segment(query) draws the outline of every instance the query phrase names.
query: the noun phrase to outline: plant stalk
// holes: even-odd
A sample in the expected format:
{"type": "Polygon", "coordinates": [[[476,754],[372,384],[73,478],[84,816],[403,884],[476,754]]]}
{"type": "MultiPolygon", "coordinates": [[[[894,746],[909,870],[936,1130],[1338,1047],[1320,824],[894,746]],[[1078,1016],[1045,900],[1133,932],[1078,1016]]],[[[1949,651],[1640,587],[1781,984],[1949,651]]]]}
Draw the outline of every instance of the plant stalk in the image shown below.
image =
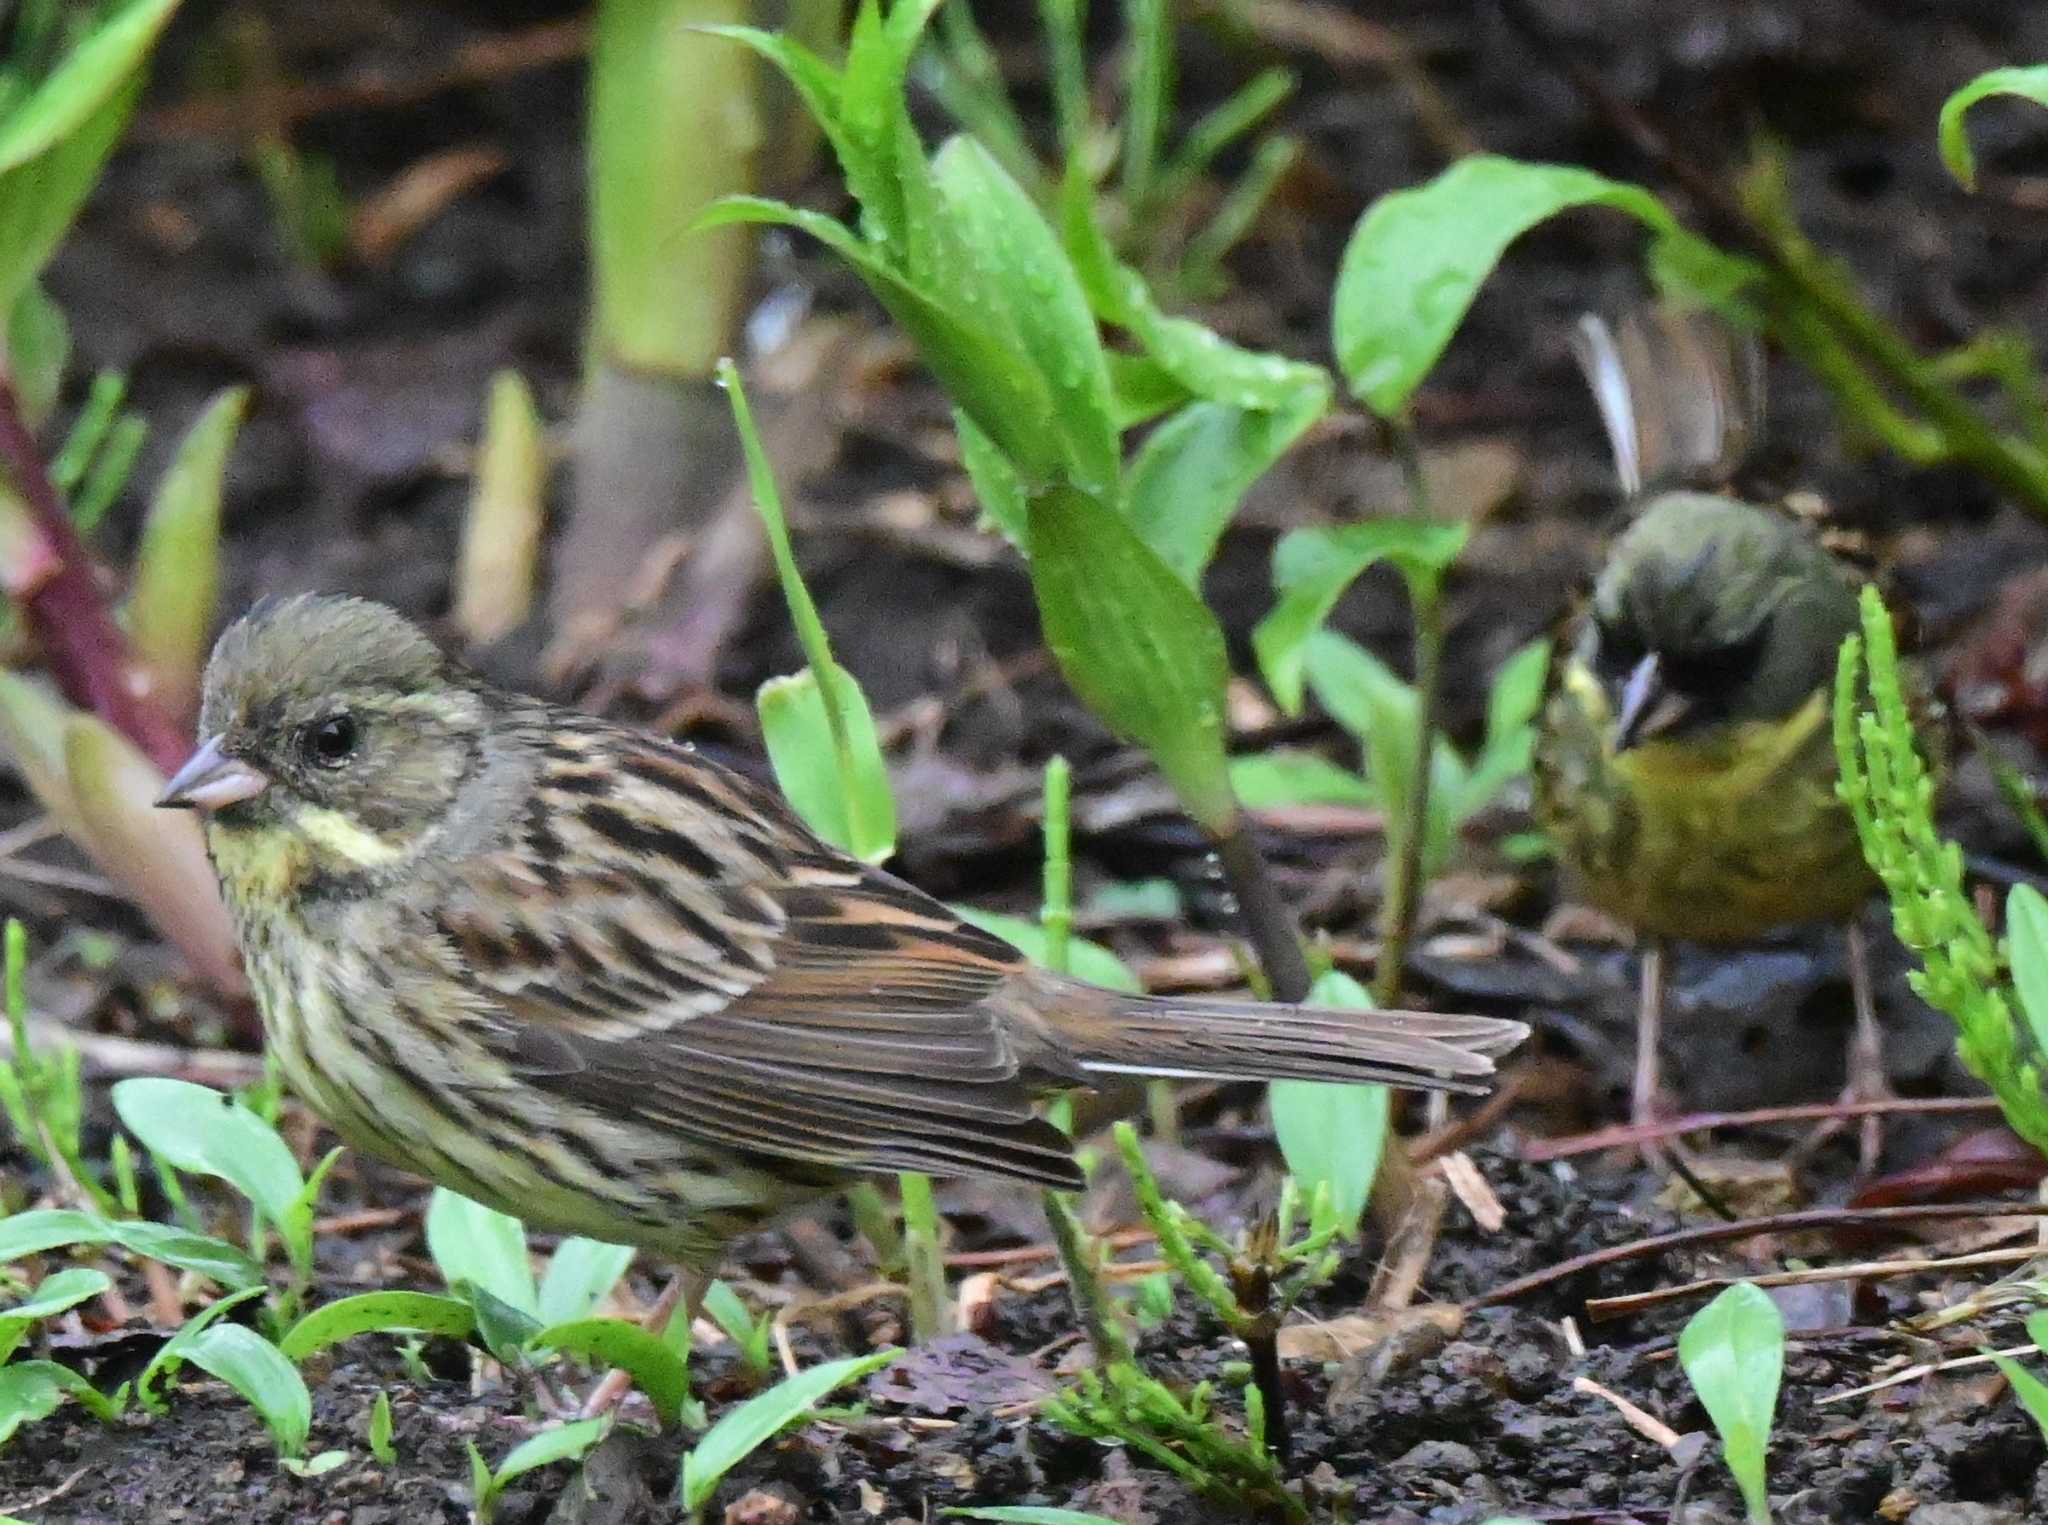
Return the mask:
{"type": "MultiPolygon", "coordinates": [[[[1417,727],[1413,764],[1400,809],[1401,838],[1391,861],[1382,902],[1380,922],[1381,941],[1372,988],[1375,1003],[1386,1008],[1399,1004],[1404,968],[1420,907],[1434,751],[1442,682],[1444,631],[1441,578],[1418,575],[1408,581],[1412,606],[1417,727]]],[[[1416,518],[1430,517],[1429,497],[1412,428],[1403,420],[1390,425],[1416,518]]]]}
{"type": "Polygon", "coordinates": [[[1226,833],[1214,840],[1216,851],[1244,919],[1246,931],[1275,999],[1296,1004],[1306,1000],[1313,980],[1300,941],[1298,925],[1279,894],[1269,868],[1252,835],[1249,818],[1240,810],[1226,833]]]}
{"type": "Polygon", "coordinates": [[[189,753],[191,740],[156,699],[153,681],[112,616],[98,584],[92,559],[78,536],[25,419],[12,379],[0,374],[0,468],[13,488],[12,503],[0,502],[0,516],[13,518],[6,539],[11,555],[0,571],[0,584],[38,640],[51,673],[67,699],[105,721],[138,747],[165,776],[175,771],[189,753]]]}
{"type": "Polygon", "coordinates": [[[913,1339],[922,1344],[946,1334],[949,1310],[938,1216],[933,1198],[930,1178],[920,1172],[903,1172],[898,1175],[904,1222],[904,1247],[913,1339]]]}

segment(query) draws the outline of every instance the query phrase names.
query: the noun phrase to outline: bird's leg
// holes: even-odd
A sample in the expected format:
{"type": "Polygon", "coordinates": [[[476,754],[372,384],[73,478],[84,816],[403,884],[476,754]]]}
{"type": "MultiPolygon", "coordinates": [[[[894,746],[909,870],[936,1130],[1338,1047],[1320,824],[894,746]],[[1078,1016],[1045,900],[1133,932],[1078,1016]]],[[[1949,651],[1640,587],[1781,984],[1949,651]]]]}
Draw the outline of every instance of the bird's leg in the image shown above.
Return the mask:
{"type": "MultiPolygon", "coordinates": [[[[1868,941],[1861,922],[1851,922],[1846,929],[1848,967],[1854,1011],[1854,1025],[1847,1056],[1847,1082],[1842,1100],[1849,1103],[1875,1102],[1892,1099],[1886,1070],[1869,961],[1868,941]]],[[[1862,1175],[1870,1175],[1876,1170],[1882,1145],[1882,1118],[1874,1112],[1860,1119],[1859,1162],[1862,1175]]]]}
{"type": "MultiPolygon", "coordinates": [[[[643,1327],[658,1337],[666,1330],[672,1318],[680,1318],[693,1325],[700,1312],[712,1278],[709,1269],[683,1266],[677,1269],[643,1320],[643,1327]]],[[[581,1417],[588,1418],[607,1413],[621,1402],[631,1386],[631,1377],[625,1370],[615,1368],[609,1372],[592,1391],[582,1407],[581,1417]]]]}
{"type": "MultiPolygon", "coordinates": [[[[1661,938],[1647,943],[1640,963],[1635,1062],[1630,1122],[1641,1126],[1658,1120],[1660,1109],[1661,1070],[1660,1059],[1661,1032],[1665,991],[1665,949],[1661,938]]],[[[1657,1152],[1646,1146],[1645,1155],[1657,1152]]]]}

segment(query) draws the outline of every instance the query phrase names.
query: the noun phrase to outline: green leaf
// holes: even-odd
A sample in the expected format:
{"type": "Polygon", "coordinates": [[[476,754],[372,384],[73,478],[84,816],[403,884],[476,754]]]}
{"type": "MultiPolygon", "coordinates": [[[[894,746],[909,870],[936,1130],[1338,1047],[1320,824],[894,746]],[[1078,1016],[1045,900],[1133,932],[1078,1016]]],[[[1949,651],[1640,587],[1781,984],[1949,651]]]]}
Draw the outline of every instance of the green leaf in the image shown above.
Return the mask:
{"type": "Polygon", "coordinates": [[[0,1309],[0,1364],[4,1364],[19,1346],[27,1333],[38,1321],[55,1316],[112,1288],[112,1279],[98,1269],[72,1268],[53,1273],[43,1280],[27,1300],[10,1308],[0,1309]]]}
{"type": "Polygon", "coordinates": [[[1383,560],[1394,562],[1411,589],[1441,579],[1462,551],[1470,532],[1463,523],[1386,518],[1333,527],[1304,528],[1287,533],[1274,553],[1274,582],[1279,597],[1275,607],[1253,632],[1253,647],[1269,687],[1286,713],[1299,714],[1303,699],[1303,673],[1307,643],[1315,636],[1346,589],[1371,566],[1383,560]]]}
{"type": "Polygon", "coordinates": [[[538,1292],[537,1315],[542,1324],[553,1325],[588,1316],[602,1303],[626,1272],[634,1256],[635,1249],[574,1236],[561,1242],[543,1274],[538,1292]]]}
{"type": "Polygon", "coordinates": [[[543,1467],[583,1456],[601,1439],[607,1424],[606,1417],[601,1416],[569,1423],[533,1436],[514,1448],[497,1467],[493,1479],[493,1491],[500,1491],[511,1481],[524,1474],[543,1467]]]}
{"type": "Polygon", "coordinates": [[[848,742],[850,777],[843,777],[815,668],[767,681],[756,694],[763,737],[780,788],[794,809],[817,835],[869,862],[885,860],[895,848],[895,810],[887,768],[869,707],[856,679],[834,663],[828,670],[836,694],[848,742]],[[862,832],[857,838],[849,813],[849,793],[858,793],[857,816],[862,832]]]}
{"type": "Polygon", "coordinates": [[[1445,349],[1482,284],[1510,243],[1534,225],[1576,206],[1606,206],[1628,213],[1660,233],[1677,227],[1671,213],[1649,192],[1576,167],[1527,163],[1490,155],[1465,157],[1422,186],[1386,194],[1366,210],[1346,246],[1333,299],[1333,337],[1339,364],[1353,393],[1383,417],[1398,414],[1445,349]]]}
{"type": "Polygon", "coordinates": [[[173,1375],[183,1362],[187,1349],[218,1321],[238,1307],[262,1295],[264,1288],[248,1287],[222,1297],[189,1318],[156,1353],[146,1365],[136,1381],[136,1394],[145,1407],[156,1413],[165,1412],[165,1406],[156,1393],[157,1383],[173,1375]]]}
{"type": "Polygon", "coordinates": [[[445,1188],[435,1188],[425,1220],[426,1237],[431,1256],[449,1286],[465,1281],[531,1318],[537,1311],[537,1291],[526,1243],[525,1227],[519,1220],[482,1205],[445,1188]]]}
{"type": "Polygon", "coordinates": [[[756,1320],[737,1293],[723,1280],[714,1280],[706,1291],[703,1301],[703,1310],[736,1345],[748,1366],[767,1371],[767,1349],[772,1329],[768,1320],[756,1320]]]}
{"type": "Polygon", "coordinates": [[[1967,137],[1964,120],[1971,107],[1992,96],[2015,96],[2048,106],[2048,65],[1999,67],[1979,75],[1949,96],[1941,108],[1938,124],[1938,142],[1943,163],[1966,189],[1974,190],[1976,184],[1974,156],[1967,137]]]}
{"type": "Polygon", "coordinates": [[[397,1455],[393,1441],[394,1428],[391,1405],[388,1391],[379,1390],[368,1419],[366,1434],[366,1444],[373,1458],[386,1467],[396,1463],[397,1455]]]}
{"type": "MultiPolygon", "coordinates": [[[[1123,961],[1102,944],[1081,938],[1068,939],[1068,972],[1097,986],[1134,993],[1143,993],[1142,983],[1123,961]]],[[[1038,921],[989,912],[971,906],[955,905],[950,908],[968,922],[1011,944],[1033,961],[1044,965],[1047,946],[1046,930],[1038,921]]]]}
{"type": "Polygon", "coordinates": [[[107,1226],[109,1237],[131,1251],[180,1269],[202,1274],[231,1289],[256,1291],[265,1288],[264,1267],[238,1246],[214,1237],[144,1220],[120,1220],[107,1226]]]}
{"type": "Polygon", "coordinates": [[[81,1211],[64,1209],[41,1209],[17,1213],[0,1220],[0,1263],[10,1262],[53,1249],[78,1244],[105,1244],[113,1237],[107,1221],[81,1211]]]}
{"type": "Polygon", "coordinates": [[[162,700],[173,714],[196,712],[200,676],[209,648],[217,602],[222,494],[228,456],[246,411],[249,391],[239,386],[221,392],[187,431],[155,492],[135,556],[127,619],[131,640],[159,682],[162,700]]]}
{"type": "Polygon", "coordinates": [[[1114,495],[1121,475],[1120,437],[1113,416],[1111,383],[1097,325],[1068,257],[1033,201],[983,146],[971,137],[956,136],[943,145],[931,163],[934,180],[952,217],[963,253],[972,263],[973,283],[992,322],[1004,323],[1046,382],[1065,467],[1075,484],[1100,498],[1114,495]]]}
{"type": "Polygon", "coordinates": [[[181,1348],[181,1357],[231,1386],[256,1409],[270,1431],[280,1455],[288,1458],[302,1456],[311,1424],[311,1402],[305,1383],[295,1366],[273,1345],[252,1330],[237,1324],[221,1323],[207,1326],[181,1348]]]}
{"type": "Polygon", "coordinates": [[[19,168],[76,132],[139,70],[156,38],[176,8],[179,0],[134,0],[99,22],[0,124],[0,173],[19,168]]]}
{"type": "Polygon", "coordinates": [[[140,76],[129,79],[96,107],[86,120],[36,159],[0,173],[0,310],[9,310],[23,288],[39,274],[71,226],[127,122],[140,93],[140,76]]]}
{"type": "Polygon", "coordinates": [[[6,354],[25,418],[31,429],[39,429],[46,423],[57,402],[71,349],[69,325],[63,312],[36,281],[22,286],[7,317],[6,354]]]}
{"type": "Polygon", "coordinates": [[[1030,514],[1029,565],[1047,643],[1076,694],[1117,734],[1146,748],[1196,820],[1215,836],[1227,831],[1235,815],[1224,752],[1223,702],[1228,667],[1223,635],[1213,614],[1123,518],[1077,490],[1058,486],[1033,499],[1030,514]]]}
{"type": "MultiPolygon", "coordinates": [[[[1347,1234],[1356,1233],[1382,1158],[1389,1119],[1389,1091],[1385,1086],[1330,1084],[1289,1080],[1270,1083],[1269,1107],[1283,1158],[1307,1198],[1321,1185],[1329,1186],[1331,1210],[1347,1234]]],[[[1339,970],[1322,974],[1310,992],[1310,1004],[1369,1011],[1375,1005],[1367,989],[1339,970]]]]}
{"type": "Polygon", "coordinates": [[[2015,884],[2009,892],[2006,909],[2012,979],[2021,1010],[2031,1032],[2037,1052],[2048,1053],[2048,898],[2028,884],[2015,884]]]}
{"type": "Polygon", "coordinates": [[[1212,401],[1196,401],[1185,406],[1152,431],[1132,462],[1126,492],[1126,513],[1142,538],[1192,587],[1196,587],[1222,533],[1250,488],[1328,408],[1328,390],[1304,389],[1285,410],[1255,411],[1212,401]]]}
{"type": "Polygon", "coordinates": [[[709,209],[697,225],[708,228],[737,220],[789,226],[812,235],[845,260],[913,341],[925,363],[933,371],[950,400],[967,412],[1030,481],[1046,481],[1057,471],[1061,458],[1053,422],[1053,401],[1043,377],[1017,344],[985,324],[975,323],[936,292],[912,283],[834,219],[763,198],[727,197],[709,209]]]}
{"type": "Polygon", "coordinates": [[[1253,810],[1312,804],[1337,804],[1370,808],[1378,804],[1378,796],[1367,780],[1314,753],[1289,748],[1231,759],[1230,780],[1241,804],[1253,810]]]}
{"type": "Polygon", "coordinates": [[[51,1361],[19,1361],[0,1368],[0,1449],[4,1447],[22,1425],[49,1416],[68,1395],[76,1398],[97,1417],[107,1421],[117,1417],[125,1406],[125,1386],[111,1398],[99,1393],[82,1375],[70,1368],[51,1361]]]}
{"type": "Polygon", "coordinates": [[[531,1314],[503,1300],[487,1289],[465,1281],[455,1284],[454,1290],[468,1298],[475,1311],[477,1338],[496,1359],[507,1365],[518,1365],[523,1359],[527,1343],[542,1329],[539,1321],[531,1314]]]}
{"type": "Polygon", "coordinates": [[[371,1333],[416,1333],[466,1340],[475,1330],[475,1313],[470,1303],[459,1298],[408,1291],[388,1291],[352,1295],[321,1306],[302,1317],[280,1341],[280,1350],[290,1359],[298,1363],[341,1341],[371,1333]]]}
{"type": "Polygon", "coordinates": [[[1021,549],[1028,535],[1028,508],[1023,483],[1008,458],[962,409],[954,408],[953,417],[962,460],[983,512],[1005,538],[1021,549]]]}
{"type": "Polygon", "coordinates": [[[1741,1491],[1752,1522],[1768,1522],[1769,1514],[1764,1462],[1782,1374],[1785,1334],[1782,1314],[1763,1290],[1743,1281],[1725,1290],[1688,1322],[1679,1338],[1679,1360],[1721,1437],[1724,1455],[1741,1491]]]}
{"type": "Polygon", "coordinates": [[[176,1080],[151,1077],[121,1081],[112,1088],[112,1101],[123,1123],[145,1147],[183,1172],[211,1175],[229,1182],[273,1223],[288,1222],[306,1184],[291,1151],[273,1127],[235,1099],[204,1086],[176,1080]]]}
{"type": "Polygon", "coordinates": [[[560,1323],[537,1331],[525,1341],[529,1351],[554,1350],[577,1357],[595,1365],[616,1367],[629,1373],[640,1390],[647,1395],[663,1424],[675,1424],[689,1395],[686,1362],[659,1337],[636,1324],[617,1318],[588,1318],[560,1323]]]}
{"type": "Polygon", "coordinates": [[[890,1348],[864,1356],[844,1358],[807,1369],[726,1412],[683,1459],[680,1486],[682,1507],[693,1511],[702,1507],[725,1474],[765,1443],[806,1416],[815,1404],[843,1384],[858,1380],[896,1360],[903,1352],[890,1348]]]}

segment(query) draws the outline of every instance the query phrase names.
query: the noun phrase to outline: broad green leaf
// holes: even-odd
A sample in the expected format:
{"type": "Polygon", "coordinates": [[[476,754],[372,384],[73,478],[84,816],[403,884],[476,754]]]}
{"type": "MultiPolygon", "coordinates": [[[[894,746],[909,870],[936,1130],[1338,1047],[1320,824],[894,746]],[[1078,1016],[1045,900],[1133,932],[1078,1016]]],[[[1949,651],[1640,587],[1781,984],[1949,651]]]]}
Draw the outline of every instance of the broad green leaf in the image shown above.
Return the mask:
{"type": "Polygon", "coordinates": [[[862,1356],[845,1358],[813,1367],[781,1382],[724,1414],[683,1459],[680,1486],[682,1506],[691,1512],[702,1507],[725,1474],[780,1432],[803,1419],[815,1404],[840,1386],[860,1379],[896,1360],[902,1352],[892,1348],[862,1356]]]}
{"type": "Polygon", "coordinates": [[[640,1390],[647,1395],[664,1425],[676,1422],[689,1395],[686,1362],[659,1337],[636,1324],[618,1318],[592,1318],[569,1321],[541,1329],[526,1340],[529,1351],[554,1350],[573,1355],[593,1365],[617,1367],[629,1373],[640,1390]]]}
{"type": "Polygon", "coordinates": [[[105,1273],[92,1268],[72,1268],[53,1273],[44,1279],[26,1301],[0,1311],[0,1365],[9,1359],[35,1323],[62,1313],[78,1304],[109,1290],[114,1283],[105,1273]]]}
{"type": "Polygon", "coordinates": [[[1370,808],[1378,803],[1378,796],[1367,780],[1315,753],[1290,749],[1280,749],[1270,752],[1231,758],[1230,771],[1231,783],[1241,804],[1250,810],[1314,804],[1338,804],[1370,808]]]}
{"type": "Polygon", "coordinates": [[[1386,194],[1366,210],[1346,246],[1333,299],[1333,337],[1339,364],[1353,393],[1383,417],[1398,414],[1445,349],[1481,285],[1511,242],[1536,224],[1576,206],[1607,206],[1627,213],[1661,234],[1677,226],[1672,214],[1648,191],[1575,167],[1522,162],[1490,155],[1463,158],[1422,186],[1386,194]]]}
{"type": "Polygon", "coordinates": [[[1328,408],[1329,392],[1304,388],[1290,408],[1270,411],[1254,411],[1214,401],[1196,401],[1180,409],[1151,432],[1131,463],[1124,509],[1139,534],[1184,581],[1196,588],[1221,535],[1251,487],[1328,408]]]}
{"type": "Polygon", "coordinates": [[[100,1245],[110,1241],[113,1233],[106,1221],[81,1211],[64,1209],[41,1209],[17,1213],[0,1220],[0,1265],[53,1249],[78,1244],[100,1245]]]}
{"type": "Polygon", "coordinates": [[[553,1325],[588,1316],[604,1301],[629,1267],[636,1251],[632,1248],[579,1237],[564,1239],[555,1251],[541,1279],[538,1295],[537,1314],[542,1324],[553,1325]]]}
{"type": "Polygon", "coordinates": [[[1724,1455],[1741,1491],[1752,1523],[1769,1521],[1765,1458],[1781,1379],[1785,1337],[1783,1315],[1765,1292],[1743,1281],[1725,1290],[1688,1322],[1679,1338],[1679,1360],[1722,1440],[1724,1455]]]}
{"type": "Polygon", "coordinates": [[[1146,748],[1196,820],[1214,835],[1227,831],[1235,815],[1224,752],[1223,700],[1228,667],[1222,632],[1212,612],[1121,516],[1077,490],[1059,486],[1034,498],[1030,514],[1029,565],[1047,643],[1076,693],[1114,732],[1146,748]]]}
{"type": "Polygon", "coordinates": [[[1244,409],[1319,415],[1328,408],[1332,388],[1328,374],[1317,366],[1233,344],[1195,320],[1167,315],[1160,310],[1140,275],[1126,268],[1119,273],[1129,328],[1160,366],[1194,395],[1244,409]]]}
{"type": "MultiPolygon", "coordinates": [[[[1069,972],[1091,983],[1113,989],[1142,994],[1143,985],[1125,963],[1103,945],[1085,938],[1071,937],[1068,944],[1069,972]]],[[[963,919],[1011,944],[1034,962],[1044,963],[1047,944],[1045,929],[1038,921],[984,911],[970,906],[955,905],[951,908],[963,919]]]]}
{"type": "Polygon", "coordinates": [[[932,162],[933,176],[950,213],[983,300],[977,310],[1006,325],[1046,382],[1066,470],[1076,485],[1099,497],[1113,497],[1121,474],[1120,436],[1113,417],[1111,383],[1097,325],[1063,248],[1031,199],[977,140],[958,135],[944,144],[932,162]]]}
{"type": "MultiPolygon", "coordinates": [[[[1288,1168],[1308,1198],[1323,1184],[1329,1187],[1331,1208],[1346,1232],[1355,1235],[1382,1158],[1389,1119],[1389,1091],[1385,1086],[1332,1084],[1287,1080],[1269,1085],[1269,1105],[1277,1140],[1288,1168]]],[[[1339,970],[1322,974],[1309,993],[1310,1004],[1370,1011],[1374,1004],[1367,989],[1339,970]]]]}
{"type": "Polygon", "coordinates": [[[1548,682],[1551,646],[1547,639],[1539,638],[1520,647],[1504,661],[1495,676],[1489,694],[1486,726],[1488,740],[1509,736],[1534,721],[1541,707],[1548,682]]]}
{"type": "Polygon", "coordinates": [[[264,1289],[265,1275],[263,1267],[240,1247],[220,1239],[145,1220],[120,1220],[107,1226],[109,1237],[129,1250],[174,1267],[204,1275],[235,1291],[264,1289]]]}
{"type": "Polygon", "coordinates": [[[67,1396],[75,1397],[97,1417],[105,1421],[118,1417],[125,1405],[126,1385],[111,1398],[98,1392],[79,1372],[55,1362],[37,1360],[16,1362],[0,1368],[0,1448],[4,1448],[21,1426],[50,1415],[67,1396]]]}
{"type": "Polygon", "coordinates": [[[302,1456],[311,1423],[311,1400],[304,1381],[295,1367],[275,1346],[254,1331],[238,1324],[216,1323],[204,1329],[181,1349],[182,1358],[231,1386],[256,1409],[271,1432],[279,1454],[288,1458],[302,1456]]]}
{"type": "Polygon", "coordinates": [[[534,1315],[500,1298],[488,1289],[466,1281],[455,1284],[454,1290],[468,1298],[475,1311],[477,1340],[496,1358],[508,1366],[518,1364],[522,1359],[526,1345],[543,1327],[534,1315]]]}
{"type": "Polygon", "coordinates": [[[1965,116],[1974,105],[1993,96],[2017,96],[2041,105],[2048,105],[2048,65],[2001,67],[1979,75],[1949,96],[1941,108],[1938,125],[1938,140],[1941,157],[1953,176],[1967,189],[1975,190],[1976,181],[1975,162],[1965,128],[1965,116]]]}
{"type": "Polygon", "coordinates": [[[881,862],[895,850],[895,810],[889,777],[870,710],[856,679],[834,663],[827,671],[834,686],[848,746],[847,772],[843,773],[815,668],[767,681],[757,693],[757,707],[768,754],[782,792],[813,832],[865,861],[881,862]]]}
{"type": "Polygon", "coordinates": [[[274,1128],[234,1098],[204,1086],[171,1079],[151,1077],[121,1081],[112,1088],[112,1102],[125,1127],[148,1149],[183,1172],[209,1175],[228,1181],[275,1224],[288,1222],[306,1184],[294,1157],[274,1128]]]}
{"type": "Polygon", "coordinates": [[[497,1467],[492,1481],[494,1490],[500,1490],[511,1481],[528,1472],[553,1464],[578,1458],[588,1452],[602,1437],[608,1421],[604,1416],[575,1421],[533,1436],[513,1449],[497,1467]]]}
{"type": "Polygon", "coordinates": [[[190,1317],[152,1357],[136,1380],[136,1396],[150,1412],[163,1413],[166,1406],[156,1392],[157,1384],[175,1373],[183,1362],[187,1349],[219,1321],[238,1307],[262,1295],[265,1288],[252,1286],[229,1293],[190,1317]]]}
{"type": "Polygon", "coordinates": [[[1303,699],[1304,651],[1347,588],[1370,567],[1383,560],[1393,562],[1411,588],[1441,579],[1462,551],[1470,532],[1463,523],[1385,518],[1340,526],[1297,529],[1282,537],[1274,553],[1274,580],[1279,601],[1253,633],[1253,647],[1269,687],[1286,713],[1299,714],[1303,699]]]}
{"type": "Polygon", "coordinates": [[[2028,884],[2015,884],[2009,892],[2006,908],[2009,954],[2013,983],[2022,1010],[2038,1052],[2048,1053],[2048,898],[2028,884]]]}
{"type": "Polygon", "coordinates": [[[1113,401],[1118,428],[1129,429],[1157,418],[1192,399],[1191,391],[1152,356],[1112,350],[1106,355],[1113,388],[1113,401]]]}
{"type": "Polygon", "coordinates": [[[445,1188],[435,1188],[424,1223],[430,1255],[449,1286],[465,1281],[531,1317],[537,1309],[537,1291],[527,1247],[524,1225],[519,1220],[482,1205],[445,1188]]]}
{"type": "Polygon", "coordinates": [[[21,103],[0,119],[0,174],[20,167],[76,132],[140,70],[155,39],[177,7],[178,0],[133,0],[96,24],[21,103]]]}
{"type": "Polygon", "coordinates": [[[128,120],[140,93],[141,78],[135,75],[104,99],[83,122],[32,161],[0,173],[0,310],[8,310],[26,284],[39,274],[70,228],[128,120]]]}
{"type": "Polygon", "coordinates": [[[280,1340],[280,1348],[290,1361],[301,1362],[336,1343],[368,1333],[416,1333],[466,1340],[475,1330],[475,1314],[470,1302],[454,1297],[407,1291],[362,1293],[330,1302],[304,1315],[280,1340]]]}
{"type": "Polygon", "coordinates": [[[710,208],[698,222],[702,228],[739,220],[788,226],[812,235],[845,260],[911,338],[949,397],[996,442],[1027,479],[1043,482],[1057,472],[1061,458],[1053,422],[1053,400],[1042,376],[1017,345],[892,268],[842,224],[821,215],[762,198],[729,196],[710,208]]]}

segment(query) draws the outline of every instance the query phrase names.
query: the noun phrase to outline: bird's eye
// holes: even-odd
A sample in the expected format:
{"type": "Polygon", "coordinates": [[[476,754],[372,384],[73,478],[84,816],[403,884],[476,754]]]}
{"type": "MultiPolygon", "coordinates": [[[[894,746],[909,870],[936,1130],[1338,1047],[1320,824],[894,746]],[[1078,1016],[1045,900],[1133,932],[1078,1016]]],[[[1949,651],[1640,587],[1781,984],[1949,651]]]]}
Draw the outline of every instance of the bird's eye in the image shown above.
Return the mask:
{"type": "Polygon", "coordinates": [[[353,756],[359,740],[355,721],[348,714],[338,714],[308,725],[301,734],[301,749],[307,760],[316,766],[328,769],[340,767],[353,756]]]}

